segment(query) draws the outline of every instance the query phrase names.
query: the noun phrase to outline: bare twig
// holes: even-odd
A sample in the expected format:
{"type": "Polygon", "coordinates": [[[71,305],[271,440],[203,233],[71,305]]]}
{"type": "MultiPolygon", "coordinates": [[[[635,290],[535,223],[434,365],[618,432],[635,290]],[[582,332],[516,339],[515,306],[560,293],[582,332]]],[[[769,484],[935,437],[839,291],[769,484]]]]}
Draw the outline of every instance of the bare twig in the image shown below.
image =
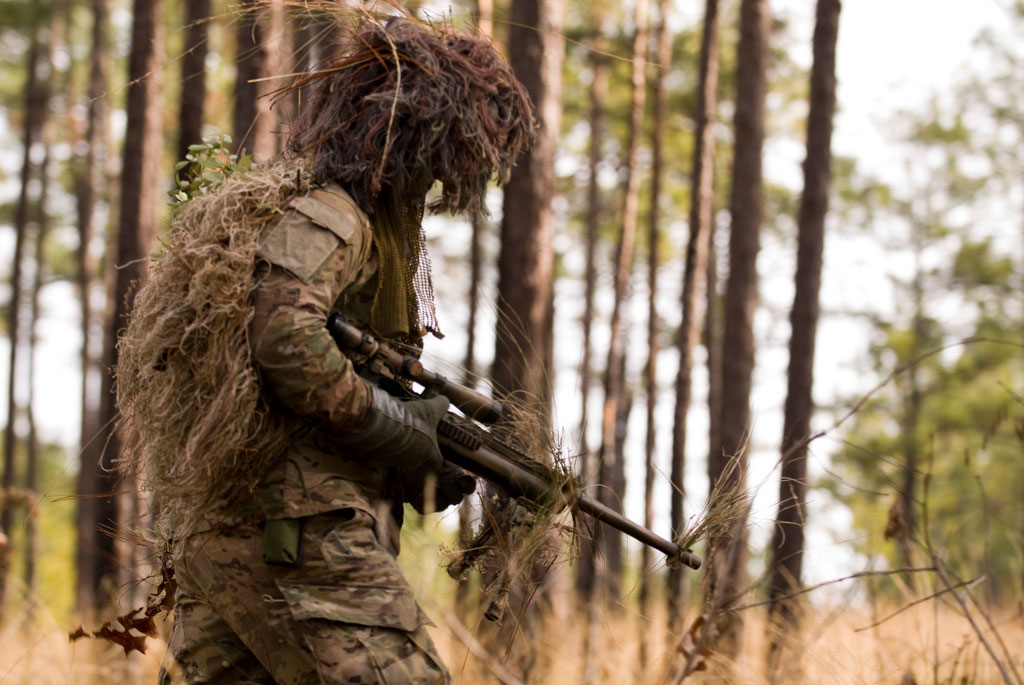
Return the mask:
{"type": "MultiPolygon", "coordinates": [[[[710,527],[727,523],[734,528],[726,554],[719,556],[714,549],[714,538],[711,537],[708,552],[708,567],[706,576],[713,585],[710,607],[692,651],[689,651],[682,673],[675,682],[682,683],[698,666],[702,657],[706,655],[705,648],[713,637],[716,625],[715,616],[720,613],[726,613],[722,607],[729,601],[734,601],[734,597],[725,597],[720,584],[714,581],[714,575],[719,572],[717,567],[721,565],[728,569],[732,567],[735,555],[739,553],[741,537],[734,532],[747,521],[752,504],[752,498],[748,496],[737,496],[738,483],[735,490],[722,492],[723,499],[733,500],[724,509],[728,514],[720,513],[714,516],[709,513],[707,520],[711,521],[710,527]]],[[[679,651],[689,633],[683,635],[672,655],[679,651]]],[[[727,468],[736,468],[737,460],[733,460],[727,468]]],[[[720,536],[724,529],[718,528],[715,533],[720,536]]],[[[723,474],[719,483],[727,481],[723,474]]],[[[711,509],[713,513],[717,506],[712,504],[711,509]]]]}
{"type": "MultiPolygon", "coordinates": [[[[962,587],[968,587],[973,584],[984,581],[984,576],[980,576],[970,581],[962,582],[951,588],[947,588],[917,599],[905,605],[881,619],[875,621],[869,625],[860,628],[854,629],[854,632],[860,632],[878,627],[898,615],[915,606],[939,597],[962,587]]],[[[898,570],[891,573],[905,573],[907,570],[898,570]]],[[[931,568],[932,571],[938,572],[938,568],[931,568]]]]}
{"type": "Polygon", "coordinates": [[[1019,683],[1024,682],[1014,663],[1012,654],[1003,640],[1001,634],[996,627],[988,614],[980,605],[977,600],[970,592],[971,587],[967,587],[965,592],[966,596],[975,606],[984,619],[990,630],[1002,649],[1011,670],[1019,683]]]}
{"type": "Polygon", "coordinates": [[[827,586],[850,580],[868,577],[885,576],[912,573],[935,572],[937,568],[929,566],[875,571],[863,571],[840,578],[822,582],[775,598],[723,610],[723,612],[737,612],[772,604],[797,597],[827,586]]]}
{"type": "MultiPolygon", "coordinates": [[[[895,369],[859,398],[854,405],[828,427],[812,433],[808,433],[804,438],[796,443],[783,455],[783,459],[803,448],[811,443],[836,431],[851,418],[856,415],[873,396],[888,385],[899,375],[925,360],[940,354],[949,349],[980,343],[987,343],[1024,348],[1024,344],[1018,341],[1004,340],[979,336],[971,336],[928,350],[896,367],[895,369]]],[[[1007,388],[1008,392],[1020,403],[1024,404],[1024,400],[1007,388]]]]}
{"type": "Polygon", "coordinates": [[[950,592],[963,611],[979,640],[989,654],[999,670],[1003,680],[1008,685],[1014,685],[1015,681],[1019,685],[1023,682],[1010,661],[1015,678],[1012,680],[1004,664],[997,655],[994,649],[975,620],[973,615],[963,598],[957,592],[952,592],[955,588],[940,568],[937,568],[937,576],[950,592]]]}
{"type": "MultiPolygon", "coordinates": [[[[922,515],[925,548],[936,568],[936,576],[951,594],[963,612],[978,638],[996,665],[1005,683],[1011,685],[1024,683],[1012,663],[1012,657],[1008,658],[1015,680],[1011,680],[1009,673],[973,616],[967,603],[958,593],[952,591],[961,585],[954,585],[947,576],[943,569],[943,564],[931,543],[928,509],[931,477],[931,472],[925,474],[924,481],[924,496],[922,502],[923,517],[922,515]]],[[[1006,653],[1005,646],[998,632],[993,629],[993,633],[1006,653]]],[[[982,615],[988,618],[983,610],[982,615]]],[[[990,620],[988,625],[992,627],[990,620]]]]}

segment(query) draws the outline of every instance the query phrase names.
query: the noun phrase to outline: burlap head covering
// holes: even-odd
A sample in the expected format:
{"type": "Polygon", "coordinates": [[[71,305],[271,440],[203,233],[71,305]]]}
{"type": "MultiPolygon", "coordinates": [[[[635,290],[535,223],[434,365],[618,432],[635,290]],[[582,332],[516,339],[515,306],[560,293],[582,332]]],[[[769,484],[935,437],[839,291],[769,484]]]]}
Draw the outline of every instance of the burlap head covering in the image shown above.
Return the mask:
{"type": "Polygon", "coordinates": [[[456,33],[447,22],[426,23],[404,18],[364,24],[350,34],[338,53],[316,73],[299,80],[295,87],[312,86],[312,95],[290,132],[289,147],[293,155],[312,156],[315,179],[322,183],[333,181],[344,187],[372,218],[382,271],[370,323],[379,333],[416,339],[428,331],[439,334],[434,308],[429,264],[421,224],[425,195],[435,179],[442,184],[440,195],[426,207],[429,211],[458,213],[484,211],[483,200],[489,180],[506,181],[517,156],[533,142],[535,125],[527,93],[487,38],[456,33]]]}

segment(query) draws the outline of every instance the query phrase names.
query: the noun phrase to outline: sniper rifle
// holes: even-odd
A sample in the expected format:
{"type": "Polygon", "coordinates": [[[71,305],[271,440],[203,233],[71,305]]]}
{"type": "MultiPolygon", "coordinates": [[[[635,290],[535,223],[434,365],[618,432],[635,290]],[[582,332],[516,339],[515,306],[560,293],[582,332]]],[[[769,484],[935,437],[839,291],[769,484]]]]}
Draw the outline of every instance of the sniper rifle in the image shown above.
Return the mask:
{"type": "Polygon", "coordinates": [[[530,510],[553,504],[559,511],[567,508],[584,512],[596,519],[665,554],[670,565],[683,564],[693,569],[700,568],[702,561],[700,557],[627,518],[609,507],[582,493],[571,482],[558,486],[559,479],[555,471],[530,460],[516,457],[516,449],[492,438],[488,431],[477,424],[493,424],[501,420],[504,409],[500,402],[451,381],[439,374],[426,369],[416,357],[403,353],[352,325],[339,315],[333,314],[328,319],[327,328],[341,350],[356,358],[368,371],[377,376],[416,383],[424,388],[423,396],[443,395],[472,422],[450,413],[438,427],[438,441],[446,460],[498,486],[530,510]]]}

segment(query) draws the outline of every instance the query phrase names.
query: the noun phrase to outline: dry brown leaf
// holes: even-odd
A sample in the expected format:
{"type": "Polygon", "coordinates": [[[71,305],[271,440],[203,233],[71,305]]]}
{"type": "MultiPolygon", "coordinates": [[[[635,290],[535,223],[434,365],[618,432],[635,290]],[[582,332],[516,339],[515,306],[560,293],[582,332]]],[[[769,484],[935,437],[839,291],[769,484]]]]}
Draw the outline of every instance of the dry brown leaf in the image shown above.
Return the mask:
{"type": "Polygon", "coordinates": [[[907,534],[909,530],[904,511],[900,499],[895,499],[888,513],[888,521],[884,533],[884,539],[889,540],[897,536],[902,536],[907,534]]]}
{"type": "Polygon", "coordinates": [[[695,652],[699,655],[693,660],[692,671],[703,671],[708,669],[706,658],[711,656],[714,652],[708,647],[703,645],[697,653],[697,647],[700,643],[701,637],[706,621],[706,615],[700,615],[694,621],[688,630],[685,636],[679,643],[677,649],[687,661],[695,652]]]}
{"type": "Polygon", "coordinates": [[[106,640],[123,648],[126,656],[134,651],[144,654],[146,649],[146,637],[157,637],[158,631],[154,618],[157,614],[172,612],[174,605],[175,584],[173,569],[165,560],[161,570],[160,582],[155,590],[148,596],[146,605],[117,617],[116,622],[120,627],[116,627],[110,622],[106,622],[97,631],[90,633],[80,626],[73,632],[69,633],[69,640],[73,641],[87,637],[106,640]]]}
{"type": "Polygon", "coordinates": [[[146,649],[146,637],[143,635],[135,635],[127,631],[119,631],[113,630],[109,624],[104,624],[101,629],[93,634],[93,638],[103,639],[123,647],[126,656],[134,651],[144,654],[146,649]]]}

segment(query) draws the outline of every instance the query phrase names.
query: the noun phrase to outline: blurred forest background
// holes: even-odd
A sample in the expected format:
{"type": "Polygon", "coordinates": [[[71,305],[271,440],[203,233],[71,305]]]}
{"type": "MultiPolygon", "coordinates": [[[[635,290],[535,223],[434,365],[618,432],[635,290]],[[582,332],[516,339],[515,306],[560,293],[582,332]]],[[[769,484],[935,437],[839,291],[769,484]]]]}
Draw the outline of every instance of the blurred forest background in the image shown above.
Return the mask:
{"type": "MultiPolygon", "coordinates": [[[[474,504],[406,526],[401,561],[437,628],[434,634],[458,682],[1024,682],[1024,110],[1024,2],[978,2],[992,18],[954,70],[925,79],[935,91],[899,112],[862,87],[859,111],[888,113],[855,130],[857,155],[832,154],[837,82],[856,65],[835,62],[844,22],[839,0],[632,0],[481,0],[476,4],[404,6],[494,37],[532,95],[540,122],[540,142],[488,201],[492,216],[468,222],[438,216],[427,221],[444,339],[427,344],[428,359],[450,375],[540,398],[582,479],[602,501],[668,537],[695,536],[706,566],[699,572],[666,567],[661,556],[602,528],[583,542],[579,558],[545,578],[510,636],[483,621],[477,581],[457,587],[440,572],[437,551],[474,518],[474,504]]],[[[333,12],[346,20],[391,8],[269,0],[5,0],[0,3],[0,245],[3,255],[3,444],[0,520],[0,682],[152,681],[163,648],[158,637],[131,659],[104,642],[66,640],[82,622],[89,630],[145,601],[149,568],[136,532],[146,496],[109,470],[119,446],[111,391],[116,337],[131,309],[131,291],[168,226],[174,164],[221,131],[259,163],[275,157],[302,93],[275,98],[274,91],[328,59],[337,37],[333,12]]],[[[883,41],[899,35],[907,53],[951,3],[934,3],[934,15],[883,28],[845,52],[877,70],[883,41]]]]}

